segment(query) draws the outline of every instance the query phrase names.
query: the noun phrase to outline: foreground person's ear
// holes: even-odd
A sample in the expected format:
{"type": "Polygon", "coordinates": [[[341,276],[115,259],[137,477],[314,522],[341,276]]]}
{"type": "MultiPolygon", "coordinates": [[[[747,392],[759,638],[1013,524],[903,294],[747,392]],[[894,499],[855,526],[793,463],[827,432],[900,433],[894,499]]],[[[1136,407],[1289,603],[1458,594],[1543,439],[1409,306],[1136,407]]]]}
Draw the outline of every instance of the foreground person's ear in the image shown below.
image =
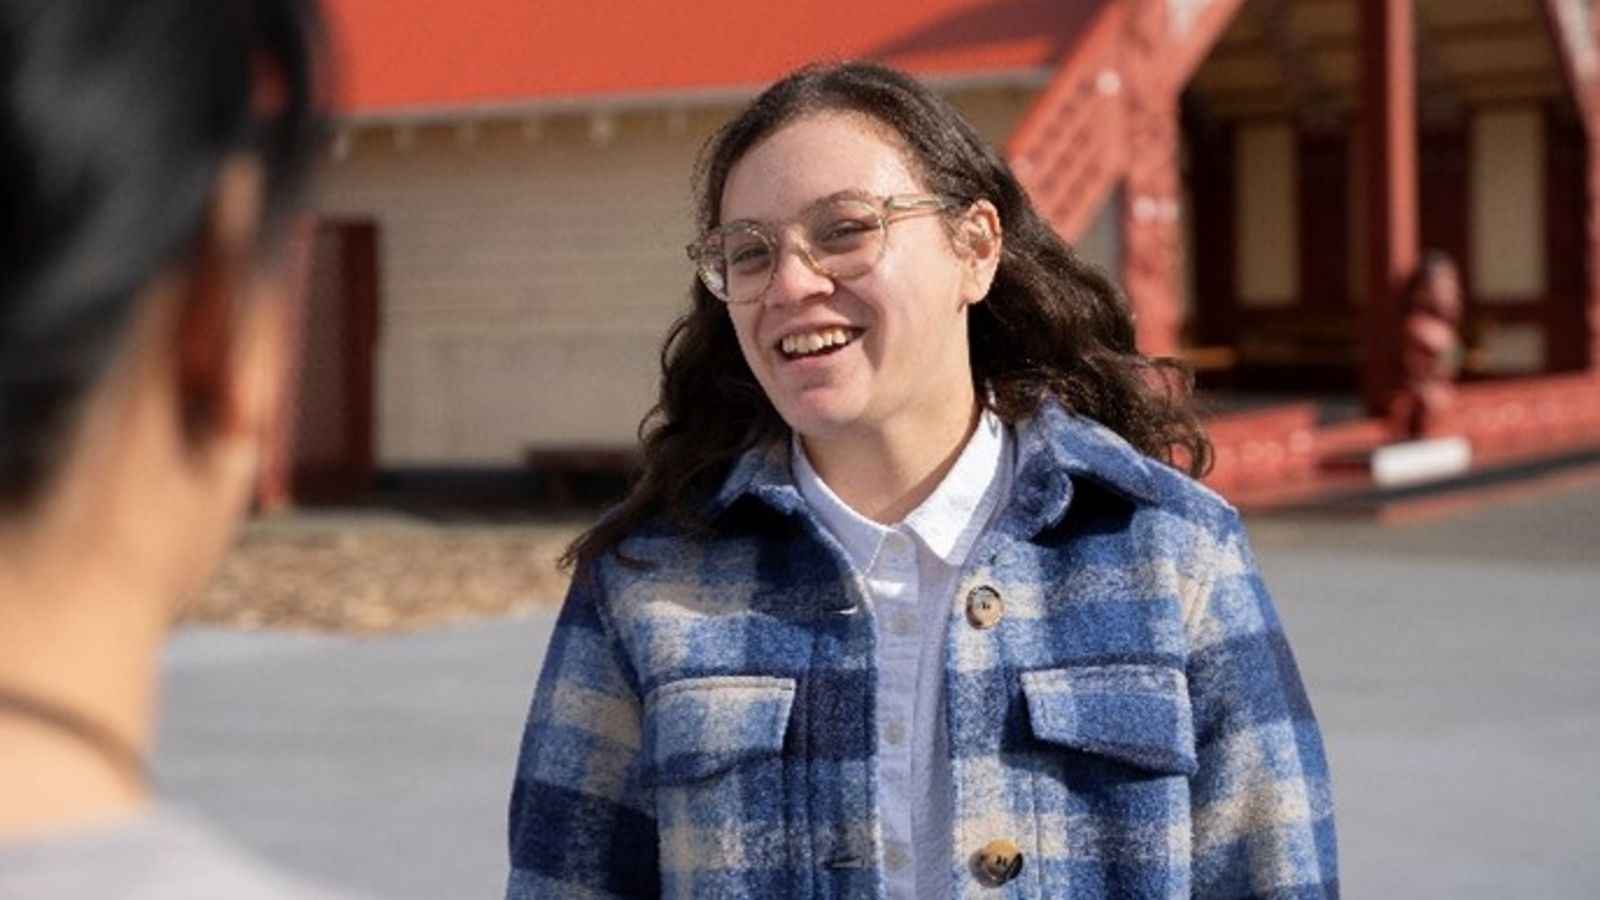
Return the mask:
{"type": "Polygon", "coordinates": [[[192,443],[209,439],[256,439],[269,423],[277,396],[285,311],[279,275],[262,262],[262,226],[265,191],[263,168],[252,157],[234,157],[219,168],[207,221],[193,251],[176,324],[177,388],[186,436],[192,443]]]}

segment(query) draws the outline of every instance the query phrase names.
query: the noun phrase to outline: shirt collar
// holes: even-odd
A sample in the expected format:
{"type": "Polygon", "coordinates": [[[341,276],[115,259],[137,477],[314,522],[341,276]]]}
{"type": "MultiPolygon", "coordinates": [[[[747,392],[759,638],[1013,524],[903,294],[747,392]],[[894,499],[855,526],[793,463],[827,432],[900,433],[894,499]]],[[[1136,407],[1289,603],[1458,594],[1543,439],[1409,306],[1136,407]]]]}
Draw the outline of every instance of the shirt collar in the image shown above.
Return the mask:
{"type": "MultiPolygon", "coordinates": [[[[999,489],[1009,482],[1011,466],[1008,428],[987,408],[960,455],[933,492],[897,526],[913,534],[927,549],[949,566],[960,565],[998,503],[999,489]]],[[[791,441],[792,466],[798,489],[822,524],[837,538],[859,571],[869,571],[884,541],[893,529],[864,517],[844,503],[816,473],[797,438],[791,441]]]]}
{"type": "Polygon", "coordinates": [[[865,572],[869,570],[891,529],[859,514],[840,499],[815,471],[797,438],[791,438],[791,457],[794,476],[800,493],[827,531],[839,541],[857,571],[865,572]]]}
{"type": "MultiPolygon", "coordinates": [[[[1057,400],[1047,398],[1035,414],[1017,426],[1014,476],[1016,485],[1006,520],[1007,530],[1020,534],[1033,533],[1061,519],[1071,501],[1071,478],[1087,478],[1136,503],[1155,503],[1159,495],[1150,462],[1102,424],[1064,410],[1057,400]]],[[[809,505],[796,486],[790,463],[790,447],[783,441],[769,441],[753,447],[736,460],[716,494],[702,510],[706,521],[714,520],[743,496],[749,494],[784,514],[797,514],[809,505]]]]}
{"type": "Polygon", "coordinates": [[[931,551],[948,565],[960,565],[998,503],[1000,494],[1009,486],[1011,466],[1011,443],[1008,429],[992,411],[985,409],[972,436],[951,469],[932,494],[905,518],[904,523],[931,551]]]}

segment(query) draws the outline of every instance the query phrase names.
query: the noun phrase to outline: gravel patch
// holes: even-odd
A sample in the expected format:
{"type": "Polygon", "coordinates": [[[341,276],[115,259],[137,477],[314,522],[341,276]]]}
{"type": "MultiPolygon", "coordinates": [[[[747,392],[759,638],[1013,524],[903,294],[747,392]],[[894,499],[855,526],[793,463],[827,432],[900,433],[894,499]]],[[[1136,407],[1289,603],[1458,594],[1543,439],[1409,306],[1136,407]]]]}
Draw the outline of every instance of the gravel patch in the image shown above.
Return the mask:
{"type": "Polygon", "coordinates": [[[291,514],[249,522],[202,599],[185,614],[185,622],[232,627],[370,633],[417,630],[446,623],[554,607],[564,595],[568,579],[555,560],[584,525],[584,521],[443,524],[380,516],[324,516],[291,514]]]}

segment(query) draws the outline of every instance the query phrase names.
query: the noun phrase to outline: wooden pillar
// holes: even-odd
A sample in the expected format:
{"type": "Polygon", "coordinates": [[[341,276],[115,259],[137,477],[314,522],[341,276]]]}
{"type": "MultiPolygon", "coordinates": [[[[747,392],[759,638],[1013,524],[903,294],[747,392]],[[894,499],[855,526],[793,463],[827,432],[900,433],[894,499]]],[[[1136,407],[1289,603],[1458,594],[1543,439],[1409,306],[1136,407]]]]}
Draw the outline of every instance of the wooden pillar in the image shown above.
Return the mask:
{"type": "Polygon", "coordinates": [[[1368,250],[1364,312],[1363,397],[1369,414],[1382,415],[1399,380],[1400,322],[1405,286],[1417,267],[1419,252],[1416,106],[1412,0],[1361,0],[1362,88],[1365,145],[1363,158],[1368,181],[1366,212],[1368,250]]]}
{"type": "Polygon", "coordinates": [[[1545,191],[1547,289],[1543,300],[1547,372],[1571,372],[1586,369],[1589,350],[1589,294],[1586,288],[1585,181],[1586,140],[1580,122],[1564,108],[1553,105],[1545,109],[1545,191]]]}
{"type": "Polygon", "coordinates": [[[1123,278],[1136,325],[1139,349],[1147,355],[1164,356],[1177,353],[1181,326],[1181,237],[1180,228],[1181,178],[1179,170],[1179,107],[1171,60],[1164,57],[1169,49],[1167,4],[1161,0],[1141,0],[1130,17],[1124,71],[1127,83],[1128,169],[1123,193],[1122,226],[1123,278]]]}
{"type": "Polygon", "coordinates": [[[1591,121],[1588,128],[1585,179],[1587,191],[1585,224],[1586,240],[1586,277],[1585,354],[1580,361],[1582,370],[1593,376],[1600,376],[1600,114],[1589,112],[1591,121]]]}
{"type": "MultiPolygon", "coordinates": [[[[1566,361],[1593,376],[1600,377],[1600,49],[1600,21],[1587,0],[1544,0],[1543,5],[1568,82],[1572,87],[1582,132],[1583,162],[1580,176],[1584,183],[1581,216],[1584,266],[1581,307],[1569,321],[1576,325],[1579,333],[1568,341],[1561,352],[1571,354],[1566,361]]],[[[1556,286],[1552,284],[1550,294],[1554,296],[1556,286]]]]}

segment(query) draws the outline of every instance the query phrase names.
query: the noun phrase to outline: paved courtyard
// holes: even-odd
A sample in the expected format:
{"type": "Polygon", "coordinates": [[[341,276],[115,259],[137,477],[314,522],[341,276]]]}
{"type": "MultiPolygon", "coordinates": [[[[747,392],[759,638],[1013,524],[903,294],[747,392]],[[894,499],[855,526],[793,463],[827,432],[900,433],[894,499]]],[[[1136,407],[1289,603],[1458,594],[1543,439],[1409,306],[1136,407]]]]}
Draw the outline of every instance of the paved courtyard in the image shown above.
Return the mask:
{"type": "MultiPolygon", "coordinates": [[[[1258,557],[1285,619],[1328,741],[1336,782],[1345,895],[1354,899],[1600,898],[1600,521],[1600,487],[1591,486],[1404,526],[1309,518],[1261,518],[1250,523],[1258,557]]],[[[157,778],[169,794],[203,811],[243,843],[282,865],[374,898],[445,900],[499,897],[504,865],[503,815],[520,726],[554,614],[535,613],[404,636],[361,638],[190,629],[170,649],[157,778]]]]}

